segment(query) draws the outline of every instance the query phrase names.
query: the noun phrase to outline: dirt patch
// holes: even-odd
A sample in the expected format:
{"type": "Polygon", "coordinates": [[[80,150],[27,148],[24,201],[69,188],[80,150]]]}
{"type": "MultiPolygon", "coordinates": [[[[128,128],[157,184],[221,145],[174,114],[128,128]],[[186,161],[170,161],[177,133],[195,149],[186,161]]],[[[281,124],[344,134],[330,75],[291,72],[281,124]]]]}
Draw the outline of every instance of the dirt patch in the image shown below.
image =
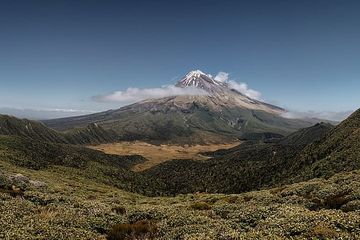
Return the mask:
{"type": "Polygon", "coordinates": [[[237,146],[241,142],[237,142],[224,144],[197,145],[189,146],[167,145],[154,145],[144,142],[138,141],[133,142],[123,142],[107,144],[103,144],[94,146],[88,146],[90,148],[102,151],[109,154],[124,155],[140,155],[150,160],[134,166],[133,171],[142,171],[169,160],[178,159],[207,160],[209,157],[199,154],[203,152],[214,151],[221,149],[226,149],[237,146]]]}

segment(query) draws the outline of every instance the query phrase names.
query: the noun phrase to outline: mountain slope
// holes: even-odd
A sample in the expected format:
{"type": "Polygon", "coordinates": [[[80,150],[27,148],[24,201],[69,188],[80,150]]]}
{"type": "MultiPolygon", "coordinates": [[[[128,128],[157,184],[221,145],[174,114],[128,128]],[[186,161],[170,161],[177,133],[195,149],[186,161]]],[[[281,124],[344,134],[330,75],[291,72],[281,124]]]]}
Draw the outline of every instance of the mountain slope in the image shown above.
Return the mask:
{"type": "Polygon", "coordinates": [[[306,146],[314,141],[318,141],[324,137],[333,127],[326,124],[318,124],[307,129],[303,129],[287,137],[276,143],[254,142],[249,141],[230,149],[217,151],[212,154],[215,158],[204,161],[194,161],[174,160],[154,167],[148,170],[144,171],[144,175],[163,180],[167,186],[169,191],[174,193],[205,192],[238,193],[280,184],[292,178],[294,174],[298,174],[298,169],[292,168],[298,160],[296,157],[306,146]]]}
{"type": "Polygon", "coordinates": [[[67,141],[72,144],[98,144],[103,143],[116,142],[119,138],[115,132],[111,130],[106,130],[99,126],[95,123],[94,123],[82,128],[80,128],[72,129],[63,133],[62,134],[67,141]]]}
{"type": "Polygon", "coordinates": [[[51,142],[61,143],[65,143],[68,141],[61,134],[53,130],[48,128],[42,123],[25,119],[20,119],[13,117],[5,115],[0,115],[0,135],[13,135],[23,137],[30,138],[34,140],[39,140],[51,142]]]}
{"type": "Polygon", "coordinates": [[[72,239],[227,239],[247,239],[251,240],[266,239],[360,239],[359,219],[360,199],[360,171],[338,174],[328,179],[317,179],[266,190],[249,192],[236,195],[210,194],[193,194],[170,197],[148,197],[123,191],[112,186],[83,176],[82,170],[66,167],[57,167],[35,171],[5,163],[0,159],[0,216],[0,239],[55,239],[59,240],[72,239]],[[15,183],[7,181],[7,185],[2,181],[11,177],[15,177],[28,180],[27,187],[20,198],[11,196],[12,192],[5,189],[15,183]],[[114,238],[117,232],[120,238],[114,238]],[[151,235],[147,238],[149,231],[151,235]]]}
{"type": "Polygon", "coordinates": [[[309,128],[300,130],[276,142],[247,142],[228,150],[221,150],[210,154],[215,158],[203,162],[176,160],[161,164],[143,173],[147,175],[164,181],[170,191],[184,193],[199,191],[230,193],[237,193],[266,187],[307,180],[314,178],[324,177],[328,178],[339,172],[349,171],[360,169],[360,109],[336,127],[322,123],[309,128]]]}
{"type": "Polygon", "coordinates": [[[328,123],[320,122],[322,123],[318,123],[311,127],[302,129],[293,133],[286,137],[280,140],[279,143],[284,145],[305,146],[317,141],[318,141],[324,137],[329,131],[333,129],[333,125],[332,125],[328,123]]]}
{"type": "Polygon", "coordinates": [[[328,177],[338,172],[345,171],[349,171],[360,168],[360,109],[355,112],[347,119],[337,126],[320,141],[314,143],[308,146],[301,152],[297,158],[297,165],[293,166],[294,170],[301,169],[297,180],[304,180],[316,177],[328,177]]]}
{"type": "Polygon", "coordinates": [[[49,142],[56,143],[79,144],[96,144],[108,142],[113,142],[117,141],[118,137],[113,131],[109,130],[105,130],[101,127],[95,124],[90,124],[82,128],[74,129],[64,132],[59,132],[49,128],[42,123],[25,119],[19,119],[15,117],[4,115],[0,115],[0,135],[10,135],[28,138],[33,140],[49,142]]]}
{"type": "Polygon", "coordinates": [[[21,137],[0,135],[0,162],[7,162],[19,167],[36,170],[44,170],[59,167],[67,168],[67,171],[75,171],[80,173],[78,174],[92,181],[108,184],[123,189],[148,195],[157,195],[164,192],[162,189],[162,184],[158,181],[129,170],[133,165],[146,161],[146,159],[138,155],[126,156],[109,155],[102,152],[86,148],[87,147],[62,144],[58,144],[47,142],[43,142],[21,137]]]}
{"type": "Polygon", "coordinates": [[[239,138],[254,139],[265,138],[269,133],[273,136],[287,135],[299,129],[315,124],[317,120],[310,119],[302,120],[283,118],[284,109],[250,98],[232,88],[229,84],[217,81],[210,76],[198,70],[189,73],[175,85],[179,88],[198,88],[199,95],[182,95],[146,100],[114,110],[83,116],[43,121],[47,126],[59,130],[67,130],[86,126],[94,122],[106,130],[112,129],[123,140],[140,140],[184,144],[209,143],[231,141],[239,138]]]}

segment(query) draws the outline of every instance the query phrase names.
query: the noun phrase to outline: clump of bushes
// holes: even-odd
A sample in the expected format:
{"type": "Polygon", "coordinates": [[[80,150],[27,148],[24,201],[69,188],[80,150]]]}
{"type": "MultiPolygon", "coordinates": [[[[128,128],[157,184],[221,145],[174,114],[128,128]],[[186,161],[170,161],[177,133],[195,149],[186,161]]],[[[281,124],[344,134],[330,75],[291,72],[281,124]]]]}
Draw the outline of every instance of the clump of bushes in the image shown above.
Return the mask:
{"type": "Polygon", "coordinates": [[[24,192],[21,190],[17,188],[14,188],[10,189],[0,189],[0,193],[4,193],[8,194],[13,197],[21,197],[21,199],[24,195],[24,192]]]}
{"type": "Polygon", "coordinates": [[[0,173],[0,188],[8,188],[10,186],[10,182],[7,176],[1,172],[0,173]]]}
{"type": "Polygon", "coordinates": [[[312,234],[316,237],[320,239],[331,239],[336,238],[338,237],[338,233],[333,229],[328,226],[321,224],[319,224],[313,228],[312,234]]]}
{"type": "Polygon", "coordinates": [[[8,194],[13,197],[23,197],[24,195],[24,190],[28,188],[29,183],[29,179],[26,177],[20,174],[8,177],[4,174],[0,172],[0,192],[8,194]]]}
{"type": "Polygon", "coordinates": [[[244,196],[243,197],[244,202],[248,202],[252,200],[254,198],[251,196],[246,195],[244,196]]]}
{"type": "Polygon", "coordinates": [[[309,199],[312,203],[312,205],[308,208],[311,210],[317,210],[325,208],[326,209],[342,209],[342,206],[346,205],[347,203],[351,201],[351,199],[349,195],[351,191],[343,191],[333,194],[331,194],[323,198],[315,197],[310,194],[306,195],[305,198],[309,199]]]}
{"type": "Polygon", "coordinates": [[[349,198],[347,198],[347,195],[351,192],[349,191],[344,191],[327,197],[324,201],[324,204],[326,208],[335,209],[340,209],[341,207],[342,206],[349,202],[349,198]]]}
{"type": "Polygon", "coordinates": [[[228,196],[222,199],[224,200],[224,201],[230,204],[233,204],[238,202],[239,200],[240,199],[236,196],[228,196]]]}
{"type": "Polygon", "coordinates": [[[125,207],[121,206],[115,206],[117,207],[113,207],[112,210],[112,211],[116,213],[116,214],[123,215],[127,212],[126,211],[125,207]]]}
{"type": "Polygon", "coordinates": [[[212,208],[211,205],[206,202],[197,202],[193,204],[190,207],[195,210],[210,210],[212,208]]]}
{"type": "Polygon", "coordinates": [[[154,219],[155,217],[155,213],[153,212],[148,212],[136,211],[129,215],[128,218],[129,223],[134,223],[142,221],[150,221],[154,219]]]}
{"type": "Polygon", "coordinates": [[[360,200],[353,200],[355,201],[351,201],[341,207],[341,210],[345,212],[348,212],[360,210],[360,200]]]}
{"type": "Polygon", "coordinates": [[[110,240],[116,240],[137,239],[153,239],[154,235],[156,231],[156,226],[153,222],[146,220],[142,220],[137,222],[130,224],[132,223],[118,224],[114,225],[110,231],[108,232],[107,239],[110,240]]]}
{"type": "Polygon", "coordinates": [[[282,187],[275,188],[270,190],[270,193],[274,195],[281,193],[282,191],[286,189],[286,186],[282,186],[282,187]]]}
{"type": "Polygon", "coordinates": [[[21,174],[17,174],[9,177],[9,181],[11,182],[12,186],[16,186],[15,187],[20,189],[24,191],[25,190],[29,188],[30,182],[29,178],[21,174]]]}

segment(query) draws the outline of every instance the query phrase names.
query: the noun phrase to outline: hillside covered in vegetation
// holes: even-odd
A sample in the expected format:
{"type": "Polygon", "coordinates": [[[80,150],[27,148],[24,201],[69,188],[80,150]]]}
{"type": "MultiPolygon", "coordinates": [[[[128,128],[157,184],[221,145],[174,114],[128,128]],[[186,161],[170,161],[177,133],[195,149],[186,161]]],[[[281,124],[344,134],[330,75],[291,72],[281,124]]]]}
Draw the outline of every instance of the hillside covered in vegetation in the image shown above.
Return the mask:
{"type": "Polygon", "coordinates": [[[129,170],[134,165],[147,160],[142,157],[134,155],[130,156],[124,156],[110,155],[94,150],[79,146],[41,142],[15,136],[0,136],[0,160],[23,168],[38,170],[48,169],[57,166],[67,167],[79,170],[79,173],[91,181],[96,181],[112,185],[129,191],[136,192],[148,195],[157,195],[164,192],[161,184],[157,181],[129,170]]]}
{"type": "Polygon", "coordinates": [[[321,140],[332,128],[331,125],[322,123],[299,131],[286,137],[279,141],[273,142],[252,141],[246,142],[228,150],[221,150],[211,153],[206,153],[214,158],[205,161],[181,160],[175,160],[164,163],[154,167],[144,172],[144,174],[164,181],[170,192],[175,193],[207,192],[214,193],[238,193],[280,184],[286,182],[299,172],[293,166],[298,161],[297,157],[308,144],[321,140]]]}
{"type": "Polygon", "coordinates": [[[12,135],[30,139],[40,141],[56,143],[79,144],[97,144],[107,142],[114,142],[118,140],[117,135],[113,131],[109,130],[105,130],[101,127],[96,124],[90,124],[81,128],[74,129],[64,132],[60,132],[49,128],[40,122],[23,119],[19,119],[11,116],[5,115],[0,115],[0,135],[12,135]]]}
{"type": "Polygon", "coordinates": [[[32,170],[15,166],[0,160],[1,171],[0,176],[0,239],[42,239],[46,240],[75,239],[105,239],[109,240],[132,239],[161,239],[165,240],[180,239],[194,240],[199,239],[328,239],[360,239],[360,219],[359,215],[360,205],[360,171],[339,173],[328,179],[317,179],[265,190],[232,195],[218,194],[190,194],[173,197],[148,197],[124,191],[107,184],[92,180],[82,174],[82,169],[58,166],[40,170],[32,170]],[[10,185],[15,186],[15,190],[11,190],[10,185]]]}
{"type": "Polygon", "coordinates": [[[129,170],[136,164],[146,161],[143,157],[110,155],[84,147],[35,139],[18,133],[0,136],[0,239],[103,239],[111,240],[128,239],[315,239],[360,239],[360,199],[359,138],[360,116],[358,111],[336,127],[322,123],[299,131],[280,140],[262,141],[248,141],[228,150],[221,150],[211,153],[203,153],[214,158],[205,161],[175,160],[161,164],[142,172],[134,172],[129,170]]]}
{"type": "Polygon", "coordinates": [[[264,142],[250,141],[228,150],[221,150],[209,154],[215,157],[208,161],[176,160],[161,164],[144,172],[144,174],[157,179],[162,179],[171,193],[180,193],[203,192],[216,193],[237,193],[306,180],[319,177],[330,177],[338,172],[355,170],[360,168],[360,150],[359,146],[360,132],[360,111],[358,110],[346,120],[334,128],[328,124],[322,123],[296,132],[278,141],[264,142]]]}

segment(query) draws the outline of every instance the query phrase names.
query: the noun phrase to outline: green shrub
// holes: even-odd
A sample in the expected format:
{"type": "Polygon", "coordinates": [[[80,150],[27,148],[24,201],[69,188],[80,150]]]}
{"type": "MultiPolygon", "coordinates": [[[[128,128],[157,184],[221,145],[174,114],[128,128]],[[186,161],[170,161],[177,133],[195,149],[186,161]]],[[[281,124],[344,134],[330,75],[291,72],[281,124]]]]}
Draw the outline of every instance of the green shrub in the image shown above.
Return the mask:
{"type": "Polygon", "coordinates": [[[228,196],[222,199],[224,200],[224,201],[230,204],[233,204],[238,202],[239,198],[236,196],[228,196]]]}
{"type": "Polygon", "coordinates": [[[125,207],[119,206],[115,206],[117,207],[113,207],[112,210],[114,212],[118,214],[122,215],[126,213],[126,211],[125,207]]]}
{"type": "Polygon", "coordinates": [[[312,204],[312,205],[307,207],[311,210],[317,210],[325,208],[326,209],[340,209],[349,202],[351,201],[351,199],[348,194],[351,192],[349,191],[341,191],[341,192],[329,195],[323,198],[316,197],[310,194],[308,194],[304,197],[310,200],[312,204]]]}
{"type": "Polygon", "coordinates": [[[8,177],[1,172],[0,173],[0,188],[2,188],[6,189],[10,187],[11,185],[10,181],[9,181],[8,177]]]}
{"type": "Polygon", "coordinates": [[[328,226],[321,224],[318,225],[314,227],[312,232],[313,236],[322,239],[333,239],[338,237],[338,233],[333,229],[328,226]]]}
{"type": "Polygon", "coordinates": [[[247,195],[243,196],[243,198],[244,202],[248,202],[252,200],[253,197],[251,196],[245,196],[247,195]]]}
{"type": "Polygon", "coordinates": [[[154,234],[156,231],[156,226],[152,222],[145,220],[130,224],[131,223],[119,224],[114,225],[110,231],[108,232],[107,239],[110,240],[116,240],[137,239],[152,239],[154,234]]]}
{"type": "Polygon", "coordinates": [[[0,193],[4,193],[8,194],[13,197],[22,197],[24,196],[24,192],[23,191],[19,189],[14,188],[12,189],[0,189],[0,193]]]}
{"type": "Polygon", "coordinates": [[[345,192],[340,192],[340,193],[329,196],[328,197],[324,199],[324,205],[326,208],[335,209],[340,209],[341,207],[342,206],[349,202],[349,200],[347,197],[347,195],[351,192],[347,191],[343,191],[345,192]]]}
{"type": "Polygon", "coordinates": [[[282,191],[286,189],[286,186],[282,186],[282,187],[275,188],[270,190],[270,193],[274,195],[281,193],[282,191]]]}
{"type": "Polygon", "coordinates": [[[351,201],[341,207],[341,210],[345,212],[348,212],[360,210],[360,200],[353,200],[355,201],[351,201]]]}
{"type": "Polygon", "coordinates": [[[205,202],[197,202],[193,204],[190,207],[195,210],[210,210],[212,208],[211,205],[205,202]]]}

